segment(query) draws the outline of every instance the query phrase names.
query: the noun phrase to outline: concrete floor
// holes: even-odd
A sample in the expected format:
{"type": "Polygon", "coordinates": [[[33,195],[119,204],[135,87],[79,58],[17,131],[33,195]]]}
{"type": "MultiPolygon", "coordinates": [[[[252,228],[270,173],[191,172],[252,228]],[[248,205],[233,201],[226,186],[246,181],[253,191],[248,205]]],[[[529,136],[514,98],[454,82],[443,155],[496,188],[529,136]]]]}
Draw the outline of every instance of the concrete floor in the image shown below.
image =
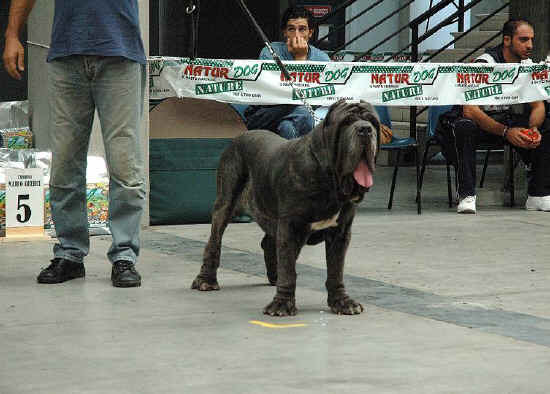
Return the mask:
{"type": "MultiPolygon", "coordinates": [[[[143,280],[142,288],[120,289],[111,287],[105,254],[109,244],[109,236],[92,237],[92,251],[86,261],[87,277],[56,285],[39,285],[34,280],[41,267],[47,266],[53,241],[0,243],[0,394],[49,393],[379,393],[548,393],[550,382],[550,214],[498,206],[491,197],[499,194],[499,181],[492,182],[480,196],[477,215],[458,215],[447,207],[443,167],[433,166],[426,175],[423,215],[416,215],[413,186],[414,169],[405,167],[400,175],[392,211],[385,209],[391,168],[380,168],[375,177],[375,186],[360,205],[347,258],[346,283],[350,295],[364,304],[367,313],[355,316],[333,316],[326,306],[324,246],[305,247],[298,262],[297,317],[273,318],[260,313],[275,292],[267,283],[259,242],[262,234],[254,223],[229,225],[224,241],[219,292],[200,293],[189,289],[200,266],[203,248],[209,233],[209,225],[156,226],[144,231],[139,267],[143,280]]],[[[499,169],[493,166],[489,176],[497,180],[499,169]]]]}

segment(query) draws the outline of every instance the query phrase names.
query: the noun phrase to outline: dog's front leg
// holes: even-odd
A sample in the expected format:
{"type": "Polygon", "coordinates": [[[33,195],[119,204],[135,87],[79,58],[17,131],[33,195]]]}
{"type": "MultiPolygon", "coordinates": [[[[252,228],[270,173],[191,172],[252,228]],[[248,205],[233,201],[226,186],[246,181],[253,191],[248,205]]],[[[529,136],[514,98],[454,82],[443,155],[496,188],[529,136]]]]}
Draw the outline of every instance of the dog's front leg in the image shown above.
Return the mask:
{"type": "Polygon", "coordinates": [[[353,216],[352,214],[350,219],[340,227],[334,229],[328,232],[325,238],[325,242],[327,269],[327,275],[326,286],[328,293],[328,304],[333,313],[350,315],[354,314],[358,314],[364,311],[363,306],[348,296],[345,289],[343,275],[345,257],[351,237],[351,227],[353,216]]]}
{"type": "Polygon", "coordinates": [[[277,290],[272,302],[265,307],[263,313],[273,316],[292,316],[297,313],[297,309],[295,305],[296,274],[296,263],[299,253],[305,242],[305,229],[297,229],[295,225],[286,220],[279,220],[276,239],[277,257],[277,290]]]}

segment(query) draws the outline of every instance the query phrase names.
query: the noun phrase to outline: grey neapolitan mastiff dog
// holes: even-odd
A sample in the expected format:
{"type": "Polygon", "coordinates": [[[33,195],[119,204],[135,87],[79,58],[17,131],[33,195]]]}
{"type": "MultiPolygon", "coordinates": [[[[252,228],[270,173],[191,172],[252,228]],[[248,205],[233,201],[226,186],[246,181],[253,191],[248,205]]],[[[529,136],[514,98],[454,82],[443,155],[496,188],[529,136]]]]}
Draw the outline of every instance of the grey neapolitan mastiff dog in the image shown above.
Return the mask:
{"type": "Polygon", "coordinates": [[[379,121],[373,107],[366,102],[352,103],[338,101],[330,107],[325,119],[308,134],[300,139],[286,140],[269,131],[260,130],[248,132],[237,138],[222,154],[217,174],[217,198],[213,207],[211,235],[205,249],[202,267],[191,288],[203,291],[218,290],[217,271],[219,266],[222,235],[229,221],[242,209],[251,214],[265,233],[262,244],[269,283],[278,287],[273,301],[264,308],[263,313],[274,316],[295,315],[296,261],[303,246],[325,242],[326,251],[328,304],[333,312],[339,314],[360,314],[364,306],[347,296],[343,281],[344,260],[351,236],[350,232],[357,204],[371,185],[378,143],[379,121]]]}

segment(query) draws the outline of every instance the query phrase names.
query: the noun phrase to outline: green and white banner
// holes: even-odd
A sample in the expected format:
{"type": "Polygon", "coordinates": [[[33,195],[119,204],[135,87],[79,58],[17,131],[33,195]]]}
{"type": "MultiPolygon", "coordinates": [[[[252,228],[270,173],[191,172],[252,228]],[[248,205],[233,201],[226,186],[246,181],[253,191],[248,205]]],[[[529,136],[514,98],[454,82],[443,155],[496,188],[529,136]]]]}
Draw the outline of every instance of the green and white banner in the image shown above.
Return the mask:
{"type": "MultiPolygon", "coordinates": [[[[538,64],[436,63],[370,63],[348,62],[294,62],[285,62],[294,84],[312,105],[329,105],[340,99],[353,100],[364,100],[377,105],[442,105],[459,104],[482,105],[508,105],[550,99],[549,65],[545,63],[538,64]]],[[[224,102],[248,104],[300,104],[299,97],[274,61],[257,60],[196,59],[165,57],[151,57],[149,61],[150,71],[150,99],[161,99],[174,96],[216,100],[224,102]]]]}

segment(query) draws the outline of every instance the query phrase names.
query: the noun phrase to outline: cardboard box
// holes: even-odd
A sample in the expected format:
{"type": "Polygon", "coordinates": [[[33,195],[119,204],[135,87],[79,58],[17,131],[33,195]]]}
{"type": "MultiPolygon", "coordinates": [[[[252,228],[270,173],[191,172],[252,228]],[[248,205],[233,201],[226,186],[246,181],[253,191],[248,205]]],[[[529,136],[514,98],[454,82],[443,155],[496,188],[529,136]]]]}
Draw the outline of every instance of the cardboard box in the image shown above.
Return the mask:
{"type": "MultiPolygon", "coordinates": [[[[103,229],[107,229],[108,225],[109,178],[107,172],[104,159],[100,157],[92,156],[88,157],[86,194],[89,228],[103,229]]],[[[30,156],[34,157],[34,164],[40,164],[48,174],[44,180],[45,185],[44,190],[45,197],[44,200],[44,224],[45,228],[53,228],[53,221],[51,216],[51,212],[49,182],[49,169],[51,158],[46,157],[42,157],[44,152],[33,152],[17,151],[21,157],[14,156],[13,160],[22,160],[22,156],[28,158],[30,156]],[[40,161],[37,157],[41,157],[40,161]]],[[[3,170],[5,168],[0,165],[0,236],[5,236],[5,219],[6,215],[5,198],[5,180],[3,170]]],[[[5,161],[2,165],[17,166],[23,166],[23,163],[18,161],[11,162],[5,161]]],[[[16,152],[16,151],[4,149],[3,152],[16,152]]],[[[108,231],[101,230],[100,233],[108,233],[108,231]]]]}
{"type": "Polygon", "coordinates": [[[229,104],[213,101],[187,98],[183,99],[169,98],[157,105],[150,113],[150,221],[151,225],[168,224],[201,223],[210,222],[212,209],[216,196],[216,173],[221,153],[231,143],[232,139],[246,131],[246,126],[238,114],[229,104]]]}
{"type": "MultiPolygon", "coordinates": [[[[107,227],[108,223],[108,205],[109,191],[108,184],[104,183],[88,183],[86,187],[87,205],[88,219],[89,227],[107,227]]],[[[51,212],[50,191],[48,186],[45,187],[45,228],[53,228],[53,221],[51,212]]]]}
{"type": "MultiPolygon", "coordinates": [[[[90,228],[95,227],[107,227],[108,223],[108,203],[109,193],[108,184],[102,183],[89,183],[86,190],[87,198],[88,224],[90,228]]],[[[0,236],[5,236],[5,218],[6,214],[5,207],[5,185],[0,183],[0,236]]],[[[45,186],[45,213],[44,226],[46,229],[53,228],[53,222],[51,214],[50,193],[48,186],[45,186]]]]}
{"type": "Polygon", "coordinates": [[[1,141],[0,146],[2,146],[11,149],[31,149],[33,146],[33,134],[28,127],[19,127],[21,128],[0,129],[0,137],[1,141]]]}

